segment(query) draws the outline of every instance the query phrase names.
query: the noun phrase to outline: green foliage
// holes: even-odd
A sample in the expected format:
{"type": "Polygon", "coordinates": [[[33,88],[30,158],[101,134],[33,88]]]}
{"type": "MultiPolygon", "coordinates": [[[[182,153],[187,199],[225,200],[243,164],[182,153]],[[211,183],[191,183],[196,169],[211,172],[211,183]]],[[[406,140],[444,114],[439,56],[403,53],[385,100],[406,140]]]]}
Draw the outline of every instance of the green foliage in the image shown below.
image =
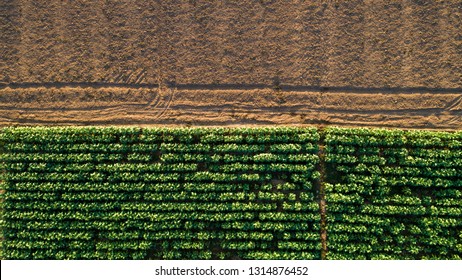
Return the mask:
{"type": "Polygon", "coordinates": [[[329,128],[326,132],[326,147],[327,179],[331,182],[325,185],[328,221],[328,259],[461,259],[462,238],[459,234],[462,230],[462,185],[461,147],[462,133],[365,129],[351,129],[329,128]]]}
{"type": "Polygon", "coordinates": [[[3,128],[0,133],[1,152],[0,156],[2,203],[3,258],[12,259],[306,259],[321,259],[319,192],[317,186],[323,185],[326,199],[328,259],[462,259],[462,132],[443,132],[328,128],[321,137],[315,128],[150,128],[70,127],[3,128]],[[322,137],[325,154],[325,170],[320,170],[319,143],[322,137]]]}
{"type": "Polygon", "coordinates": [[[314,173],[319,162],[317,151],[318,131],[312,128],[175,129],[163,128],[142,129],[138,128],[55,128],[5,128],[0,134],[3,145],[2,168],[5,172],[2,184],[4,190],[3,257],[9,259],[224,259],[237,258],[320,259],[319,218],[314,180],[320,176],[314,173]]]}

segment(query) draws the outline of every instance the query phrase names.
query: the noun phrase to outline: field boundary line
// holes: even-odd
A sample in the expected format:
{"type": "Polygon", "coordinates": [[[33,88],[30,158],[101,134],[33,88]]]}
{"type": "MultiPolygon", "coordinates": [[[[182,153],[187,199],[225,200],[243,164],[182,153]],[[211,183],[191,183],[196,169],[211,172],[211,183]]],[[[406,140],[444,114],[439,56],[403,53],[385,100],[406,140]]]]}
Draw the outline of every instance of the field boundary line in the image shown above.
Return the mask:
{"type": "Polygon", "coordinates": [[[319,157],[318,171],[320,175],[316,182],[319,193],[319,202],[320,224],[320,231],[321,253],[321,260],[327,259],[327,253],[328,249],[327,244],[327,217],[326,208],[325,187],[326,175],[325,152],[325,136],[326,130],[322,127],[318,127],[319,138],[317,145],[318,145],[318,159],[319,157]]]}

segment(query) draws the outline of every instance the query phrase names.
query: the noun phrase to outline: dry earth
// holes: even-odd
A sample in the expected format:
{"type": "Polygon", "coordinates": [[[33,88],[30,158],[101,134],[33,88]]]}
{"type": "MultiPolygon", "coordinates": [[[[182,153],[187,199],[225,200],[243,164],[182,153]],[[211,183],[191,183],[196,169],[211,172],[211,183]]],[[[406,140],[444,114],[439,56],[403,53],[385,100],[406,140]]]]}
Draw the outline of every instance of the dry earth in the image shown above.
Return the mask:
{"type": "Polygon", "coordinates": [[[167,1],[3,0],[0,4],[0,125],[252,125],[326,125],[369,126],[417,128],[462,129],[462,1],[385,0],[317,1],[288,0],[196,1],[167,1]]]}

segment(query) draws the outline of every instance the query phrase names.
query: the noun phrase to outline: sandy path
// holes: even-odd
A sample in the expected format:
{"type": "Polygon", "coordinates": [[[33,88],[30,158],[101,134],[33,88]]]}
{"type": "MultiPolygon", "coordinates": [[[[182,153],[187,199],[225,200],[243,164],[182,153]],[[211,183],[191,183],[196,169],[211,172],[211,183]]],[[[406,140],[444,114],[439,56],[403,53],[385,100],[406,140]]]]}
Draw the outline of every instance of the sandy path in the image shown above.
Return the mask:
{"type": "Polygon", "coordinates": [[[245,86],[241,89],[232,89],[233,85],[216,87],[195,85],[182,85],[160,88],[155,85],[124,86],[112,84],[107,86],[87,83],[74,87],[64,84],[58,86],[16,85],[16,88],[4,87],[0,89],[0,125],[144,125],[318,125],[334,125],[442,129],[462,129],[462,94],[457,90],[419,89],[370,89],[358,88],[307,90],[303,88],[291,88],[276,90],[259,85],[253,89],[249,86],[245,86]]]}

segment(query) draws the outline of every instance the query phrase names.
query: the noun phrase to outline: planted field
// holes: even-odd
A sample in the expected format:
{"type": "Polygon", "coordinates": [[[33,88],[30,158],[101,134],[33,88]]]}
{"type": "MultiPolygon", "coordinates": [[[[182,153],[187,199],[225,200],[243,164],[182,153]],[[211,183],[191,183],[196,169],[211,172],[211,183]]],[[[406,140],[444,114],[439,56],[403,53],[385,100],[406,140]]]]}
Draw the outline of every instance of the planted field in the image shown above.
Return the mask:
{"type": "Polygon", "coordinates": [[[462,133],[414,131],[407,132],[401,131],[329,128],[326,133],[326,149],[327,181],[325,185],[327,212],[329,259],[462,259],[462,133]]]}
{"type": "Polygon", "coordinates": [[[126,1],[0,0],[0,169],[3,257],[9,259],[394,259],[462,259],[462,102],[462,1],[418,1],[354,0],[344,1],[252,0],[230,1],[126,1]],[[326,128],[330,126],[429,129],[436,132],[326,128]],[[113,128],[124,124],[133,128],[113,128]]]}
{"type": "Polygon", "coordinates": [[[320,222],[316,181],[319,177],[317,156],[319,135],[316,129],[304,128],[220,129],[172,129],[106,128],[12,128],[3,130],[1,135],[4,169],[4,202],[3,255],[9,259],[237,259],[319,259],[321,243],[319,238],[320,222]]]}
{"type": "Polygon", "coordinates": [[[461,259],[462,252],[462,134],[442,132],[329,128],[323,131],[312,128],[251,128],[231,129],[215,128],[189,129],[93,128],[5,128],[1,133],[3,180],[3,258],[11,259],[332,259],[461,259]]]}

